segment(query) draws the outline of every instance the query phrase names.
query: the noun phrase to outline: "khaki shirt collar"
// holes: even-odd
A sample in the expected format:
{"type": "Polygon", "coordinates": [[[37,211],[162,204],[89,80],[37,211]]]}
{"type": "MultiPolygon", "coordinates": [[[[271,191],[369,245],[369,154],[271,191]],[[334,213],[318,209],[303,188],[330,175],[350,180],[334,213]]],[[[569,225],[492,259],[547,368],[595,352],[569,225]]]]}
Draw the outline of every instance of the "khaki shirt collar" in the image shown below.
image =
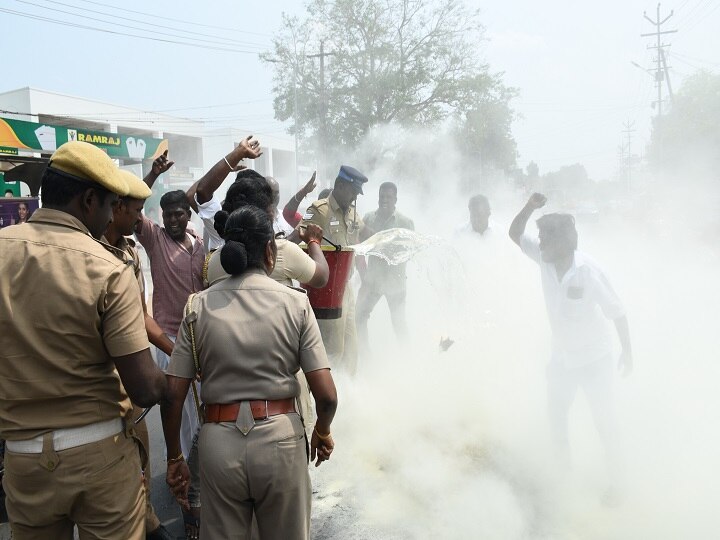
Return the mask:
{"type": "Polygon", "coordinates": [[[46,208],[40,208],[34,212],[28,221],[35,223],[42,223],[58,225],[76,230],[86,234],[92,237],[92,236],[88,228],[77,218],[66,212],[58,210],[46,208]]]}

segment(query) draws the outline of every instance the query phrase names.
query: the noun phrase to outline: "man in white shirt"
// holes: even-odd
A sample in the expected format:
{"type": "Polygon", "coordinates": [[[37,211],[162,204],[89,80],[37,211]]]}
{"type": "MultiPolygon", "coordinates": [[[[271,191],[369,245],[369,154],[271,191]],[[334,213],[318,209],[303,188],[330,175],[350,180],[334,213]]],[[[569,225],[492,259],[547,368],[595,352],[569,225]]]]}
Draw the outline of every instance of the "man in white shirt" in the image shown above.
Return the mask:
{"type": "Polygon", "coordinates": [[[627,318],[623,306],[603,272],[591,258],[577,250],[577,233],[573,216],[566,214],[548,214],[538,219],[539,241],[524,234],[526,225],[533,212],[546,204],[546,197],[535,192],[512,222],[509,235],[525,254],[540,266],[544,296],[552,333],[552,356],[547,370],[550,422],[560,458],[569,463],[568,414],[578,387],[585,392],[592,412],[595,424],[606,450],[612,481],[617,467],[615,420],[611,395],[614,347],[607,320],[613,320],[622,348],[618,366],[627,375],[632,369],[632,355],[627,318]]]}
{"type": "Polygon", "coordinates": [[[468,202],[469,220],[455,229],[455,234],[472,234],[478,236],[485,237],[489,235],[493,228],[490,220],[491,210],[488,199],[484,195],[478,194],[471,197],[468,202]]]}

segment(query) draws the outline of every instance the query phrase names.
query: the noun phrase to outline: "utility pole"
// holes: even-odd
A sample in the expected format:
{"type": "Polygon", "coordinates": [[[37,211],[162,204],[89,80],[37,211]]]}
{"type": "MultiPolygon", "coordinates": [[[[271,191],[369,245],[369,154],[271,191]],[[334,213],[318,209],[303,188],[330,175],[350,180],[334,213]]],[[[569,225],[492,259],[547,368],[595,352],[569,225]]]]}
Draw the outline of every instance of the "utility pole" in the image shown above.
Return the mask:
{"type": "Polygon", "coordinates": [[[626,186],[629,194],[631,187],[632,159],[632,153],[631,149],[632,135],[636,130],[634,128],[634,123],[629,120],[623,123],[623,127],[626,128],[621,132],[627,136],[627,149],[626,172],[626,186]]]}
{"type": "MultiPolygon", "coordinates": [[[[655,81],[657,88],[657,117],[662,117],[662,89],[663,83],[667,78],[668,88],[670,88],[669,76],[666,67],[664,48],[669,47],[669,44],[662,43],[661,36],[667,34],[676,33],[678,30],[661,30],[661,26],[673,16],[674,12],[672,9],[668,16],[662,19],[660,15],[660,3],[658,3],[657,10],[656,19],[654,20],[647,16],[646,12],[642,13],[645,19],[655,26],[655,32],[646,34],[641,34],[641,37],[656,37],[657,41],[657,45],[648,45],[648,49],[657,49],[655,81]]],[[[672,95],[671,89],[668,94],[672,95]]]]}
{"type": "Polygon", "coordinates": [[[317,54],[306,55],[307,58],[319,58],[320,62],[320,113],[319,150],[318,169],[320,173],[321,182],[326,178],[324,167],[325,163],[325,152],[327,148],[327,118],[328,106],[325,81],[325,57],[333,55],[333,52],[325,52],[324,47],[324,39],[320,43],[320,52],[317,54]]]}

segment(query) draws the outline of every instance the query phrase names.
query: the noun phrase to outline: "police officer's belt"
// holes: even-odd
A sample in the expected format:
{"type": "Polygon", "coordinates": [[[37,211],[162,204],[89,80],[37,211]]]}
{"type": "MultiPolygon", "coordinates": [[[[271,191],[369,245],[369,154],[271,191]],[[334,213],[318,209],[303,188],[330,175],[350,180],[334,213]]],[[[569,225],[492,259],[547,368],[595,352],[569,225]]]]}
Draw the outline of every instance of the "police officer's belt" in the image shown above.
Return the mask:
{"type": "MultiPolygon", "coordinates": [[[[277,400],[255,400],[249,401],[254,419],[259,420],[266,419],[272,416],[290,413],[297,412],[294,398],[288,398],[277,400]]],[[[240,407],[240,403],[232,403],[228,404],[205,404],[205,421],[213,423],[222,422],[236,422],[240,407]]]]}
{"type": "MultiPolygon", "coordinates": [[[[80,427],[59,429],[53,432],[53,448],[56,452],[96,442],[112,436],[123,431],[123,421],[120,417],[111,420],[95,423],[80,427]]],[[[12,452],[28,454],[39,454],[43,452],[43,434],[32,439],[20,441],[6,441],[6,449],[12,452]]]]}

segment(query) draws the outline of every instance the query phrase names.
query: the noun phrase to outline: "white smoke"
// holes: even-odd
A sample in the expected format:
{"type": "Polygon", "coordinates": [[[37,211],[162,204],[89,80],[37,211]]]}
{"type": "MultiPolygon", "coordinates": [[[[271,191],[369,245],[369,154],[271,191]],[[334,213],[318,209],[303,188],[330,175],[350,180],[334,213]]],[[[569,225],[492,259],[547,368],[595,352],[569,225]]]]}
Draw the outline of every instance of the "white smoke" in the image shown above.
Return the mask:
{"type": "Polygon", "coordinates": [[[399,142],[426,157],[408,160],[407,170],[397,166],[397,153],[378,159],[370,141],[355,156],[370,179],[359,205],[363,212],[376,208],[377,186],[388,179],[399,184],[398,209],[414,219],[417,231],[446,238],[446,246],[426,249],[408,264],[408,320],[411,336],[408,344],[397,343],[384,299],[377,306],[368,325],[373,355],[362,359],[354,381],[334,372],[341,400],[333,427],[337,446],[332,460],[313,472],[316,493],[313,510],[313,531],[316,538],[664,539],[713,537],[717,530],[713,513],[720,496],[718,473],[720,400],[717,396],[720,305],[718,252],[701,232],[707,228],[708,215],[680,219],[665,211],[673,202],[656,194],[652,209],[638,204],[632,212],[603,214],[597,223],[578,222],[580,247],[600,262],[627,308],[634,348],[635,372],[628,378],[615,377],[615,394],[626,468],[622,505],[612,509],[600,502],[608,482],[601,445],[582,392],[578,394],[569,419],[574,470],[564,473],[555,469],[545,412],[545,366],[549,358],[550,331],[545,312],[538,269],[507,237],[508,224],[527,198],[505,183],[485,185],[496,223],[487,238],[459,237],[452,230],[467,218],[467,194],[459,194],[455,180],[463,175],[463,159],[439,132],[410,133],[395,127],[382,127],[367,139],[399,142]],[[456,342],[446,353],[439,352],[439,339],[448,336],[456,342]]]}

